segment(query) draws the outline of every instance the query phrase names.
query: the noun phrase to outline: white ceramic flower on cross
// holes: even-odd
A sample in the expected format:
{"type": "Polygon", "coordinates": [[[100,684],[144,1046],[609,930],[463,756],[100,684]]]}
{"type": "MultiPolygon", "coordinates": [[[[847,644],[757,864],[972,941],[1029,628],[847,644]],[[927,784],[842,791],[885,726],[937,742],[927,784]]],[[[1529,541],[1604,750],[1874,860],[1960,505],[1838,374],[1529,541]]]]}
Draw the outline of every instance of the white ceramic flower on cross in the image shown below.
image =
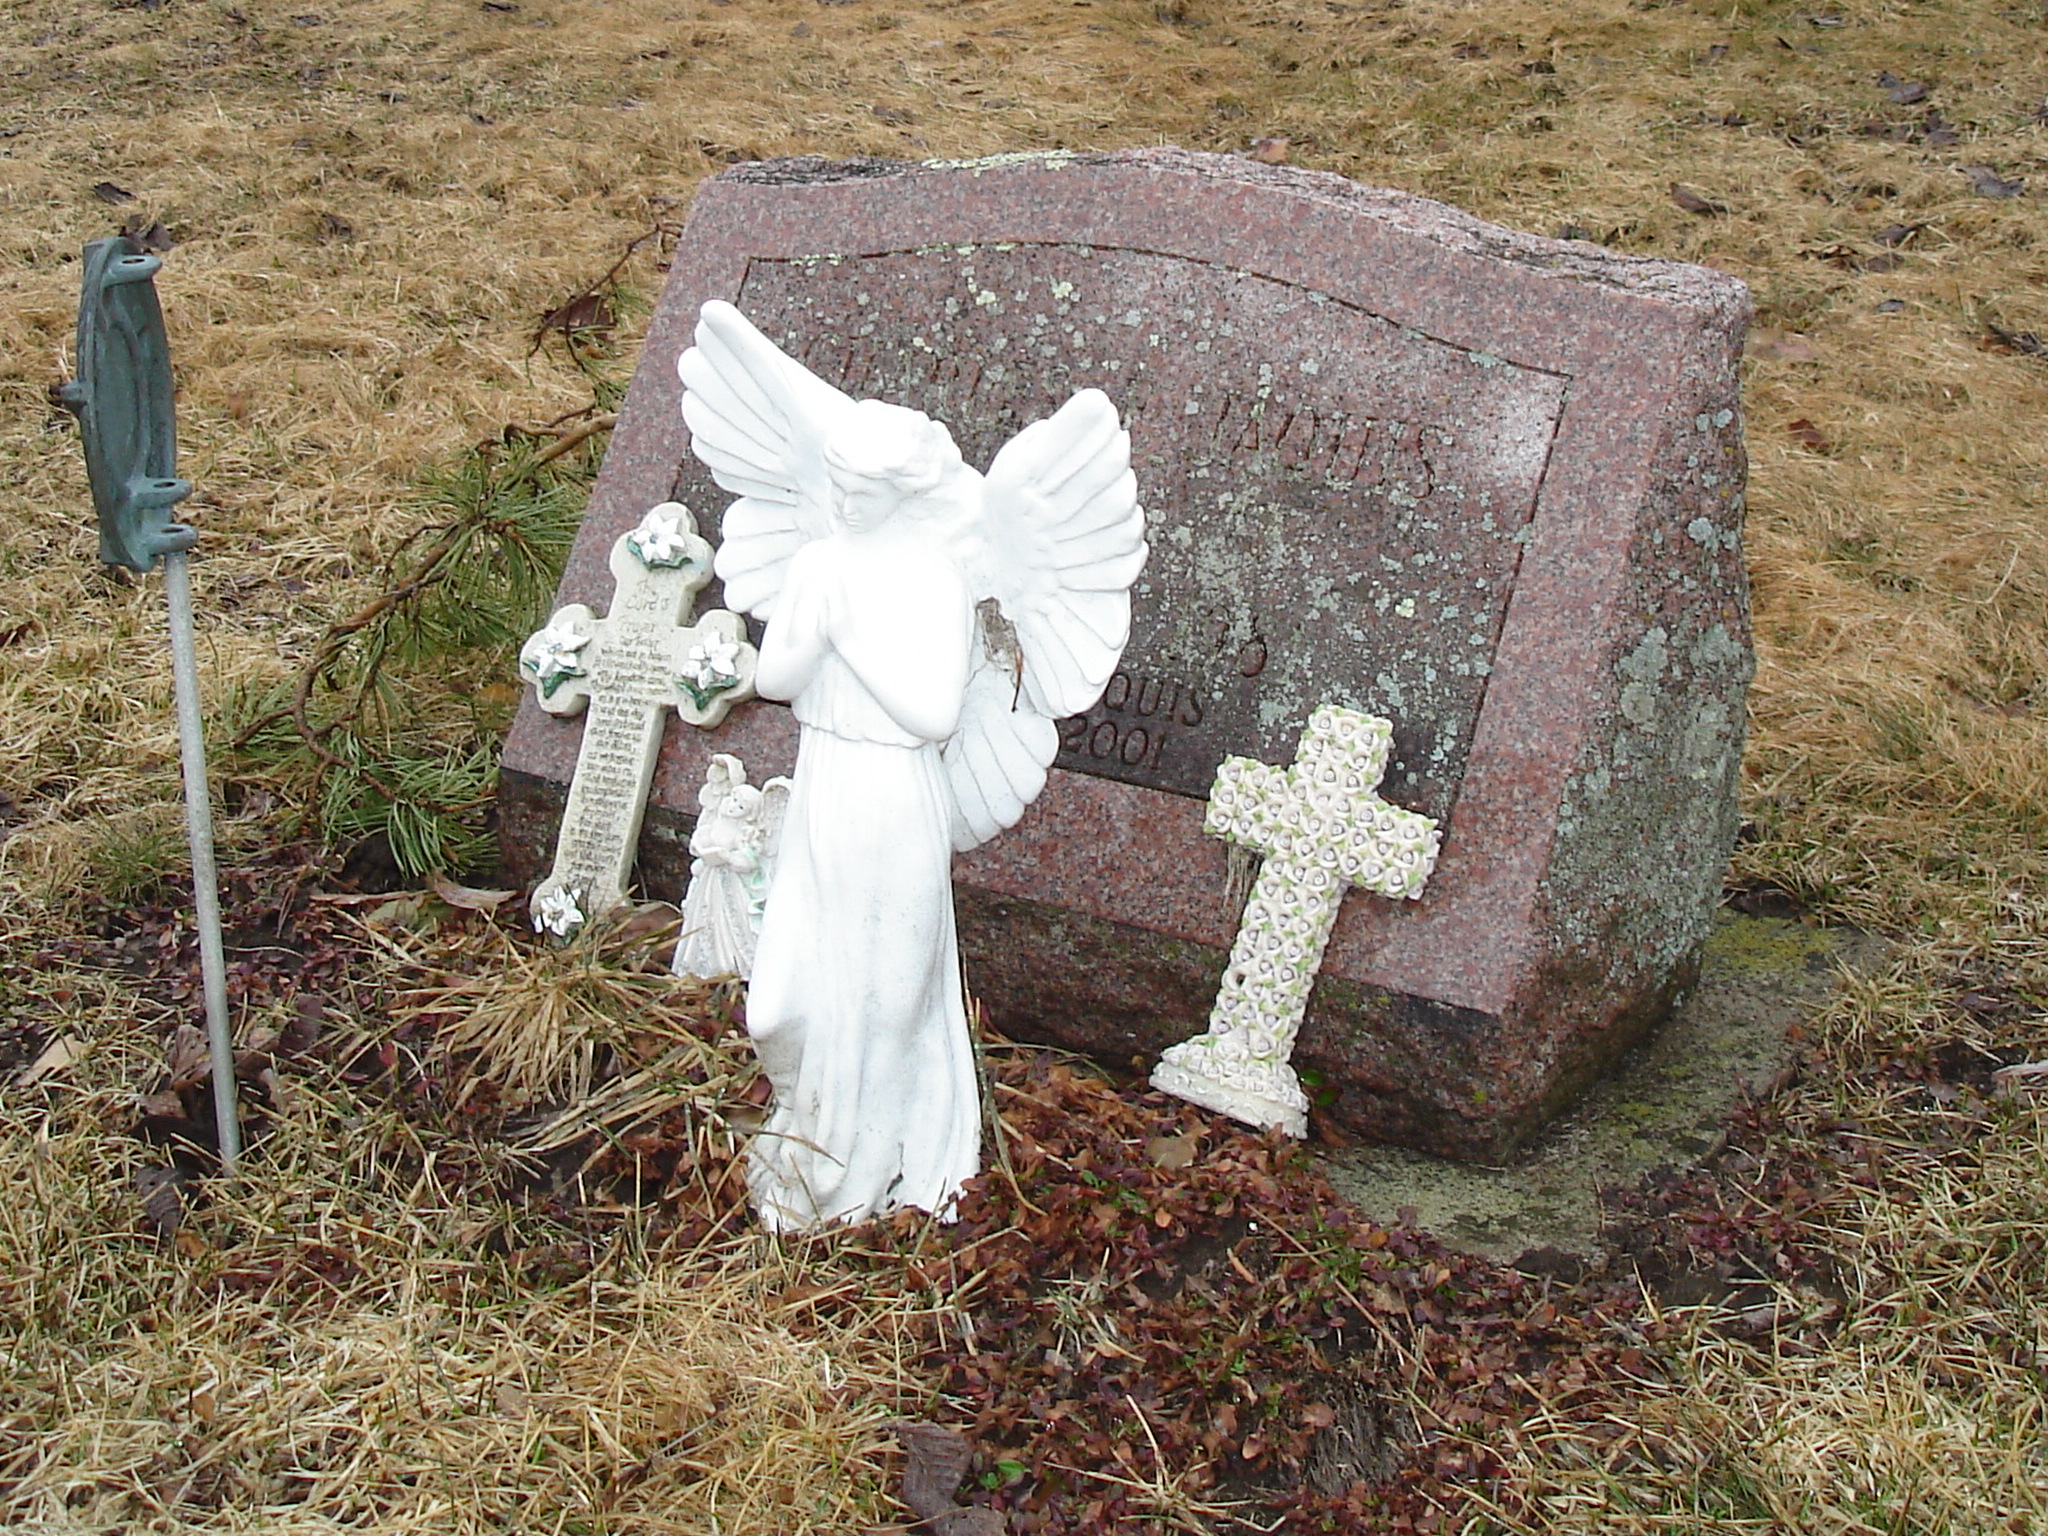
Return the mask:
{"type": "Polygon", "coordinates": [[[576,898],[576,893],[562,887],[550,887],[537,893],[530,907],[530,916],[536,932],[546,932],[557,938],[567,938],[583,925],[585,918],[576,898]]]}
{"type": "Polygon", "coordinates": [[[725,634],[712,633],[690,648],[678,673],[677,685],[689,693],[700,708],[715,694],[733,687],[740,681],[741,642],[725,634]]]}
{"type": "Polygon", "coordinates": [[[1289,1060],[1345,889],[1353,884],[1388,898],[1419,899],[1437,856],[1441,834],[1435,820],[1385,803],[1376,793],[1392,744],[1390,721],[1328,703],[1311,714],[1292,768],[1282,769],[1244,758],[1227,758],[1216,774],[1204,830],[1266,857],[1238,931],[1207,1033],[1168,1049],[1152,1075],[1153,1086],[1235,1118],[1300,1136],[1306,1133],[1308,1103],[1289,1060]]]}
{"type": "Polygon", "coordinates": [[[649,510],[639,525],[626,537],[627,547],[648,567],[678,568],[688,564],[695,558],[691,546],[695,539],[694,527],[685,527],[685,514],[679,504],[667,503],[649,510]]]}
{"type": "Polygon", "coordinates": [[[580,655],[593,636],[580,622],[575,611],[566,610],[558,614],[548,625],[530,637],[522,648],[520,659],[521,668],[541,690],[544,697],[551,697],[565,679],[587,675],[580,655]]]}

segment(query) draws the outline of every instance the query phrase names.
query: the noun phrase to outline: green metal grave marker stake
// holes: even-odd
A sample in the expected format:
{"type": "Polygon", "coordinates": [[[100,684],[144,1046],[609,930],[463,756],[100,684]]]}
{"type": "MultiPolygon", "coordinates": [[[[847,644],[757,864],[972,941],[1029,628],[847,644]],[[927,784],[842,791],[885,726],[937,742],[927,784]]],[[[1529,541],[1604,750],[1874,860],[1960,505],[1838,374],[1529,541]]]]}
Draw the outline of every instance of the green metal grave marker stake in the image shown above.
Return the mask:
{"type": "Polygon", "coordinates": [[[147,573],[160,557],[164,567],[188,831],[201,955],[217,1130],[223,1168],[233,1168],[241,1151],[208,782],[199,695],[187,552],[198,538],[195,529],[172,520],[171,510],[193,490],[190,482],[177,478],[173,384],[163,320],[153,281],[162,261],[121,237],[87,244],[77,330],[78,378],[59,389],[59,400],[78,416],[104,562],[147,573]]]}

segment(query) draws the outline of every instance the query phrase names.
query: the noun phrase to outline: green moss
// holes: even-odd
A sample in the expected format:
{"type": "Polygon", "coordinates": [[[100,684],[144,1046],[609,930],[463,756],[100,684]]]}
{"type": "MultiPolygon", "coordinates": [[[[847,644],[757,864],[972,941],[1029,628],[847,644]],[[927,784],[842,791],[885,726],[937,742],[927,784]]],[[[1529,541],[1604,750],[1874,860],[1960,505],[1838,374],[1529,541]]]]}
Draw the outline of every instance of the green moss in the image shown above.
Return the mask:
{"type": "Polygon", "coordinates": [[[1835,941],[1823,930],[1784,920],[1726,914],[1715,924],[1705,944],[1705,964],[1714,974],[1729,977],[1751,978],[1802,971],[1834,953],[1835,941]]]}

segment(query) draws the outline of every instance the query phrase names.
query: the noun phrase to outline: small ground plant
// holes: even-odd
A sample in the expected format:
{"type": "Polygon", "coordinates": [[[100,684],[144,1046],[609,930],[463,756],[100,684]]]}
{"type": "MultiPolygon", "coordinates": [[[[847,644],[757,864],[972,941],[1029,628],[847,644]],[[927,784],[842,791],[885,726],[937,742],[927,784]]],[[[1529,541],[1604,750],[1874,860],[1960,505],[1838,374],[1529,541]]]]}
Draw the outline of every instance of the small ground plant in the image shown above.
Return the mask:
{"type": "Polygon", "coordinates": [[[508,431],[499,439],[470,448],[450,467],[427,474],[415,501],[420,526],[387,558],[384,589],[355,613],[330,625],[295,678],[241,704],[256,717],[236,731],[233,772],[247,784],[258,779],[302,809],[297,829],[414,882],[435,871],[463,874],[495,863],[488,821],[495,790],[497,745],[508,722],[517,647],[543,620],[581,515],[595,461],[587,438],[508,431]]]}

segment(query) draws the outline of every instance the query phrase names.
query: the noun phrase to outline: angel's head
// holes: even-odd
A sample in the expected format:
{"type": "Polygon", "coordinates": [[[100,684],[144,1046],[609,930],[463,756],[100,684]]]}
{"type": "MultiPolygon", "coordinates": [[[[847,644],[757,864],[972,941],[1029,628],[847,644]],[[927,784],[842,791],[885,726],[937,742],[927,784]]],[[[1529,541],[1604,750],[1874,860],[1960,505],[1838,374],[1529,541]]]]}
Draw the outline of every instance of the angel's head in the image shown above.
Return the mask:
{"type": "Polygon", "coordinates": [[[729,790],[724,798],[721,808],[723,814],[737,821],[750,822],[756,820],[763,800],[762,790],[742,782],[729,790]]]}
{"type": "Polygon", "coordinates": [[[962,462],[947,428],[917,411],[873,399],[857,402],[824,444],[823,457],[835,491],[834,520],[847,531],[858,533],[874,529],[939,487],[950,469],[962,462]]]}
{"type": "Polygon", "coordinates": [[[701,811],[707,814],[716,814],[734,787],[746,784],[746,771],[739,757],[726,753],[717,753],[712,755],[705,782],[700,789],[698,798],[701,811]]]}

